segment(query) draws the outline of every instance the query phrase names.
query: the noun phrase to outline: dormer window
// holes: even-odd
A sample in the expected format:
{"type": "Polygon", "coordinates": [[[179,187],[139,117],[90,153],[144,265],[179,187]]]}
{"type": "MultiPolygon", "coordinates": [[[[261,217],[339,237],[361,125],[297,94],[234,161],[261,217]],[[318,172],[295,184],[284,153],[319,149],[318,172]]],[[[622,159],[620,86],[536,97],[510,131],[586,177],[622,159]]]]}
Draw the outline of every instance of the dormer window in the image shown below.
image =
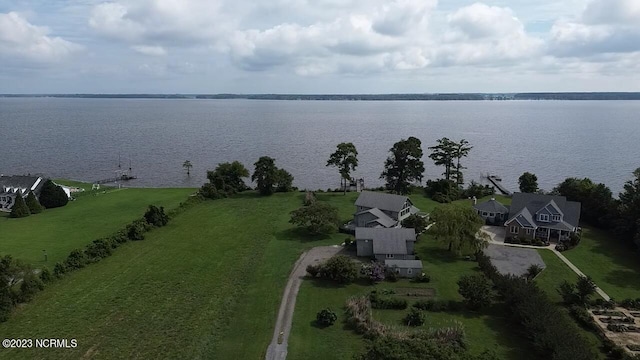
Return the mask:
{"type": "Polygon", "coordinates": [[[560,215],[553,215],[552,218],[553,221],[557,222],[561,221],[561,219],[560,215]]]}
{"type": "Polygon", "coordinates": [[[538,220],[542,222],[549,222],[549,215],[547,214],[539,214],[538,220]]]}

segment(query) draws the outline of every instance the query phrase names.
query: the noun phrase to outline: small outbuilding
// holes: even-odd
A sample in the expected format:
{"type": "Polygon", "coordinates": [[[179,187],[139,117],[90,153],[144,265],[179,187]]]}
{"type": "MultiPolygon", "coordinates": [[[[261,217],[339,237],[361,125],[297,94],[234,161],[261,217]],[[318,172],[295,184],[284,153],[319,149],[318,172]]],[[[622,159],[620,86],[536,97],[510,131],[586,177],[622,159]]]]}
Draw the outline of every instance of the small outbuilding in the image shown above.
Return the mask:
{"type": "Polygon", "coordinates": [[[421,260],[385,260],[384,265],[388,268],[396,272],[399,276],[404,277],[412,278],[422,274],[423,268],[421,260]]]}
{"type": "Polygon", "coordinates": [[[473,207],[477,212],[488,224],[495,225],[503,225],[509,214],[509,209],[494,198],[489,199],[491,200],[477,204],[474,204],[473,207]]]}

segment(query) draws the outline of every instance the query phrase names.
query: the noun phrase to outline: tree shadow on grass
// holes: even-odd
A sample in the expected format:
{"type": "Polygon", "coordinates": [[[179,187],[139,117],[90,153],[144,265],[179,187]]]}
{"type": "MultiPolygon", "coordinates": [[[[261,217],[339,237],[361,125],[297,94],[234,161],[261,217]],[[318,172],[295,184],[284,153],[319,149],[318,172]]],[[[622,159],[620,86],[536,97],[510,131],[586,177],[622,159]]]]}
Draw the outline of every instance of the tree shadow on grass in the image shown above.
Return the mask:
{"type": "Polygon", "coordinates": [[[640,273],[629,270],[613,270],[608,273],[605,277],[606,282],[619,287],[624,288],[629,288],[638,289],[638,284],[640,284],[640,273]]]}
{"type": "Polygon", "coordinates": [[[281,231],[276,233],[276,238],[284,240],[299,241],[303,243],[324,240],[331,238],[331,236],[327,234],[309,234],[305,229],[294,227],[281,231]]]}

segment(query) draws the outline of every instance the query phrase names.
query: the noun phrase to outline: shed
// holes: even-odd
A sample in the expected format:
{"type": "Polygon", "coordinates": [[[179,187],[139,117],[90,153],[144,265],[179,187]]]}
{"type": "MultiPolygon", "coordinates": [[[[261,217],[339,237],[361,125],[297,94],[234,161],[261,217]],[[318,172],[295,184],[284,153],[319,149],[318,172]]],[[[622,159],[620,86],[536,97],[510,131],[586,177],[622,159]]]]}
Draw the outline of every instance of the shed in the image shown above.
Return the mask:
{"type": "Polygon", "coordinates": [[[422,262],[419,260],[385,260],[385,267],[393,269],[396,273],[402,277],[415,277],[421,274],[423,269],[422,262]]]}

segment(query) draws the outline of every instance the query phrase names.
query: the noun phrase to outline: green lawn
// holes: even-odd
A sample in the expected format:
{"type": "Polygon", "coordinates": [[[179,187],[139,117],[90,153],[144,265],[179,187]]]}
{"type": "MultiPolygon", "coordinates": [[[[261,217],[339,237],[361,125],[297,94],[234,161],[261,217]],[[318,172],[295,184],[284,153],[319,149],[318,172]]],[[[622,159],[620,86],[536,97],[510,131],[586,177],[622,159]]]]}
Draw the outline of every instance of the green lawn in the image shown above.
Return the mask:
{"type": "Polygon", "coordinates": [[[186,199],[193,189],[149,189],[129,188],[117,190],[111,189],[97,193],[93,196],[81,196],[75,201],[71,201],[64,207],[46,210],[42,213],[19,219],[12,219],[7,216],[0,218],[0,255],[10,254],[17,258],[38,266],[48,265],[51,269],[56,262],[65,258],[71,250],[83,247],[95,239],[111,234],[136,218],[142,217],[147,206],[151,204],[172,208],[186,199]],[[47,251],[48,261],[44,263],[43,250],[47,251]]]}
{"type": "MultiPolygon", "coordinates": [[[[265,198],[249,193],[238,198],[203,202],[175,217],[167,227],[149,232],[145,240],[126,244],[107,259],[76,272],[52,285],[14,313],[8,322],[0,324],[0,333],[7,337],[61,337],[78,338],[79,347],[73,350],[23,350],[3,351],[3,358],[13,359],[34,358],[78,358],[88,354],[98,358],[188,358],[255,359],[262,358],[271,337],[282,292],[292,265],[302,251],[310,247],[341,242],[346,235],[340,234],[312,239],[292,230],[288,223],[289,212],[302,204],[302,193],[280,194],[265,198]]],[[[330,197],[341,203],[342,194],[330,197]]]]}
{"type": "MultiPolygon", "coordinates": [[[[373,287],[358,283],[336,288],[334,284],[318,281],[305,281],[301,286],[294,315],[292,332],[289,341],[289,359],[326,359],[329,352],[333,358],[348,359],[363,349],[363,339],[345,326],[343,312],[345,300],[350,296],[368,294],[373,288],[423,287],[436,289],[436,297],[446,300],[463,300],[457,291],[456,283],[461,275],[477,272],[477,263],[460,259],[447,252],[445,246],[437,243],[427,235],[423,235],[421,240],[416,244],[416,250],[423,261],[425,272],[431,275],[431,282],[424,284],[416,284],[403,280],[396,283],[384,282],[373,287]],[[325,306],[334,309],[339,315],[339,322],[331,328],[319,329],[313,325],[316,313],[325,306]]],[[[501,359],[529,359],[525,356],[528,343],[518,333],[510,329],[499,304],[481,314],[466,311],[443,313],[427,313],[428,318],[427,327],[439,327],[450,326],[453,321],[459,321],[464,325],[471,353],[478,354],[487,349],[493,350],[501,359]]],[[[373,315],[381,321],[394,325],[400,325],[401,319],[407,311],[393,310],[376,310],[373,315]]],[[[416,297],[406,297],[411,304],[416,301],[416,297]]]]}
{"type": "Polygon", "coordinates": [[[546,266],[542,273],[537,276],[535,280],[539,287],[544,290],[551,299],[555,302],[559,303],[563,300],[556,289],[563,280],[566,280],[572,283],[576,283],[578,276],[550,250],[544,249],[537,249],[538,252],[542,258],[546,266]]]}
{"type": "Polygon", "coordinates": [[[601,230],[587,226],[583,227],[582,240],[578,246],[563,253],[566,257],[584,273],[592,277],[596,284],[610,296],[617,300],[622,300],[626,298],[640,298],[640,259],[637,252],[630,249],[619,239],[614,238],[614,235],[601,230]]]}

